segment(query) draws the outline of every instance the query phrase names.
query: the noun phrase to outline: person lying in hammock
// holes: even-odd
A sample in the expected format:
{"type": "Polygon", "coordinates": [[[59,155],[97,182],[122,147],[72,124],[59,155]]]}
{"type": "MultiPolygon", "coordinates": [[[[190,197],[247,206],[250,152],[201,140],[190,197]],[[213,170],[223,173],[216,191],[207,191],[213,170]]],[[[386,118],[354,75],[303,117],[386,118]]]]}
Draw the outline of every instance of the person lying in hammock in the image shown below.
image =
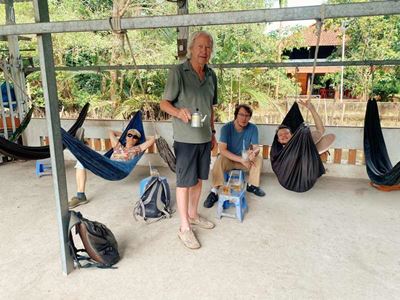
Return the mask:
{"type": "MultiPolygon", "coordinates": [[[[324,153],[333,142],[335,138],[335,135],[331,134],[324,136],[323,135],[325,132],[325,128],[322,121],[313,104],[308,100],[304,100],[302,99],[297,102],[306,107],[310,111],[313,117],[316,129],[316,130],[312,131],[311,133],[313,140],[316,145],[319,154],[324,153]]],[[[285,125],[280,125],[277,129],[277,134],[278,142],[285,146],[289,142],[293,135],[291,128],[285,125]]]]}
{"type": "MultiPolygon", "coordinates": [[[[111,157],[112,160],[123,161],[131,160],[137,155],[145,151],[154,144],[156,138],[151,137],[145,142],[141,144],[137,144],[142,136],[139,131],[135,129],[131,129],[127,131],[126,140],[126,145],[124,146],[118,141],[122,133],[118,131],[109,130],[109,136],[112,147],[114,151],[111,157]]],[[[77,195],[71,198],[71,199],[68,203],[70,209],[89,202],[86,196],[85,191],[87,178],[87,174],[86,170],[78,160],[75,166],[76,170],[77,195]]],[[[83,134],[81,133],[79,137],[83,141],[83,134]]]]}

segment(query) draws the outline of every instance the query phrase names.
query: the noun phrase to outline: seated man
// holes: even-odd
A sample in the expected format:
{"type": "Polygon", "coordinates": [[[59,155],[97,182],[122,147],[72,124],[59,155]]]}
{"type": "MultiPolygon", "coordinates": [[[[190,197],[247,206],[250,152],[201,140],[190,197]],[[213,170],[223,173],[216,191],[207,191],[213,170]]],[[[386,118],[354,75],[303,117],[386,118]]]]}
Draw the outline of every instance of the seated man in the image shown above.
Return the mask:
{"type": "MultiPolygon", "coordinates": [[[[111,144],[114,149],[111,159],[121,161],[126,161],[132,159],[137,155],[144,151],[154,144],[155,140],[155,137],[150,137],[150,139],[143,143],[138,145],[137,144],[140,139],[141,135],[139,131],[135,129],[131,129],[127,131],[126,141],[126,145],[124,146],[119,142],[119,138],[121,134],[121,132],[110,130],[109,133],[111,144]]],[[[83,204],[86,204],[88,201],[85,194],[85,190],[87,178],[86,170],[78,160],[75,168],[76,168],[77,195],[71,198],[68,204],[70,209],[83,204]]],[[[83,135],[81,135],[79,139],[83,139],[83,135]]]]}
{"type": "Polygon", "coordinates": [[[260,183],[260,176],[262,168],[263,158],[258,155],[260,151],[258,137],[258,130],[256,126],[249,122],[252,115],[252,111],[251,107],[245,104],[241,104],[236,107],[234,114],[234,121],[229,122],[223,126],[221,130],[219,147],[220,153],[214,164],[212,171],[212,188],[210,193],[204,203],[204,207],[208,208],[212,207],[214,203],[218,201],[218,189],[224,182],[224,172],[234,169],[241,169],[249,172],[249,178],[247,187],[247,191],[253,193],[258,196],[264,196],[265,192],[259,187],[260,183]]]}
{"type": "MultiPolygon", "coordinates": [[[[330,134],[323,136],[325,129],[321,119],[314,106],[309,100],[300,100],[297,102],[306,107],[311,113],[313,117],[316,129],[316,130],[312,131],[311,133],[313,140],[316,145],[317,149],[320,154],[328,150],[329,146],[334,142],[335,136],[334,134],[330,134]]],[[[290,128],[285,125],[280,125],[277,129],[277,134],[278,142],[282,144],[282,145],[286,145],[292,137],[292,133],[290,128]]]]}

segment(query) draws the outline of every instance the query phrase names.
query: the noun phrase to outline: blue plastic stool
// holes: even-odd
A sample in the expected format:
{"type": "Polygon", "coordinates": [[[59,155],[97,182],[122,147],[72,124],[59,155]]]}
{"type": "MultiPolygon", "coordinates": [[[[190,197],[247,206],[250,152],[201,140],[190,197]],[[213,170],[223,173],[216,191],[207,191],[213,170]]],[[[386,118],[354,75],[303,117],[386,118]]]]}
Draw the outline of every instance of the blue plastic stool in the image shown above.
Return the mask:
{"type": "Polygon", "coordinates": [[[229,171],[224,172],[224,179],[226,183],[229,179],[230,173],[232,171],[239,171],[240,173],[240,178],[243,182],[245,181],[245,177],[244,172],[243,170],[234,169],[229,171]]]}
{"type": "MultiPolygon", "coordinates": [[[[243,183],[243,188],[238,192],[231,189],[229,195],[224,194],[219,192],[218,198],[217,213],[217,217],[220,218],[223,216],[227,217],[236,218],[241,222],[243,221],[244,215],[248,210],[247,202],[245,197],[246,193],[246,185],[244,181],[244,172],[241,170],[239,170],[239,178],[243,183]],[[227,209],[231,207],[235,207],[235,214],[231,214],[224,211],[227,209]]],[[[225,182],[227,182],[230,176],[230,172],[225,172],[224,174],[225,182]]]]}
{"type": "Polygon", "coordinates": [[[46,159],[36,160],[36,175],[39,177],[47,175],[51,175],[52,173],[51,163],[51,159],[49,158],[46,159]]]}
{"type": "Polygon", "coordinates": [[[242,189],[239,193],[231,192],[231,195],[219,194],[218,200],[217,211],[217,218],[226,217],[237,218],[241,222],[243,221],[244,215],[248,210],[247,202],[245,197],[246,189],[242,189]],[[225,210],[234,206],[235,208],[235,214],[226,213],[225,210]]]}

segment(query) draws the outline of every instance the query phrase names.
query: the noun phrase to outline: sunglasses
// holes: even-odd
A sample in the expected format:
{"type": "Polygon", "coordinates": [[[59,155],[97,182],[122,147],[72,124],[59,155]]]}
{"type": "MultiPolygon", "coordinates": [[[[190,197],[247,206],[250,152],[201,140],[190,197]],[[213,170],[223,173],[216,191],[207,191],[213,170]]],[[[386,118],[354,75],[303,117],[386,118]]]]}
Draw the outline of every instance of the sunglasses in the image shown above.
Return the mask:
{"type": "Polygon", "coordinates": [[[139,139],[140,138],[136,135],[134,135],[130,133],[128,133],[127,136],[129,138],[139,139]]]}

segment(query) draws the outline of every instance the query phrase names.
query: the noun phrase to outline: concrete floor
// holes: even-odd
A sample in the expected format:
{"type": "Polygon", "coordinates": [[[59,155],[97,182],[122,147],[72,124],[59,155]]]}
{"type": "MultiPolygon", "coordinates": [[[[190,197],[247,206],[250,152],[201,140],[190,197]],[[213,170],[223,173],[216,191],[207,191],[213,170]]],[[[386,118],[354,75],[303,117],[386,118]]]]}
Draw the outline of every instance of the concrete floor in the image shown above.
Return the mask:
{"type": "MultiPolygon", "coordinates": [[[[194,251],[184,248],[177,237],[179,222],[177,213],[170,219],[147,225],[132,219],[132,208],[138,197],[138,181],[147,176],[148,169],[138,166],[130,177],[120,182],[107,182],[90,174],[87,191],[91,202],[77,208],[85,217],[105,223],[113,232],[118,240],[122,257],[117,270],[89,269],[75,270],[68,276],[61,274],[58,233],[51,176],[37,178],[34,173],[34,162],[18,162],[0,165],[1,190],[0,299],[386,299],[400,299],[400,192],[383,193],[369,187],[367,180],[353,180],[322,177],[308,193],[298,194],[283,189],[272,174],[263,175],[262,184],[268,195],[263,198],[248,196],[249,211],[242,223],[230,218],[216,219],[216,208],[209,209],[199,208],[202,213],[216,222],[216,228],[212,230],[197,229],[202,248],[194,251]]],[[[73,195],[75,188],[73,162],[67,162],[68,195],[73,195]]],[[[161,174],[168,177],[174,197],[174,176],[166,169],[161,169],[161,174]]],[[[203,188],[203,199],[208,194],[209,182],[203,188]]]]}

